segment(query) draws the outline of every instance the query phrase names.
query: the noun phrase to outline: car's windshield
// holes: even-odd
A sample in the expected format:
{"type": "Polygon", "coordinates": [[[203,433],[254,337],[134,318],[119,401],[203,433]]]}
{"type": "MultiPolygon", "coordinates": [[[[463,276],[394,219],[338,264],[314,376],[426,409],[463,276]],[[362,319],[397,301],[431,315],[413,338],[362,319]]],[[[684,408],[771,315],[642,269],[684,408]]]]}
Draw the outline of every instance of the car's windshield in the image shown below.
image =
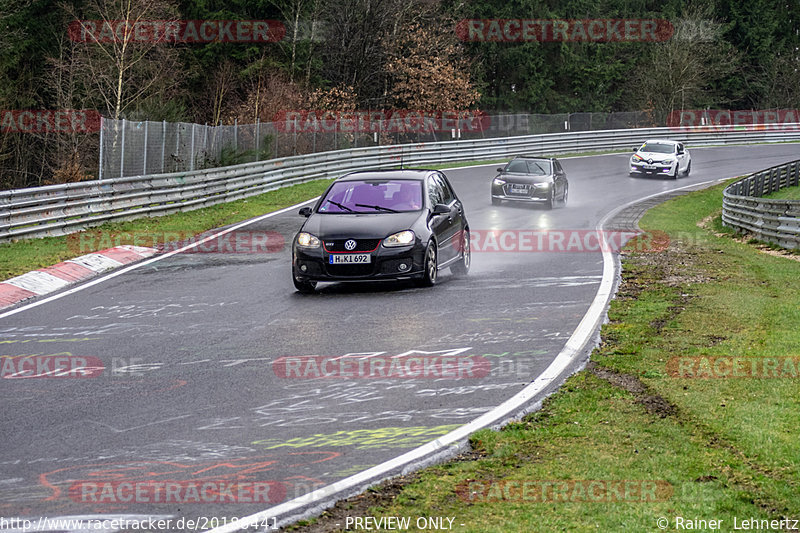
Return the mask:
{"type": "Polygon", "coordinates": [[[675,153],[674,145],[670,144],[660,143],[645,143],[639,150],[643,152],[658,153],[662,153],[666,154],[675,153]]]}
{"type": "Polygon", "coordinates": [[[544,161],[518,160],[510,161],[504,170],[505,173],[521,173],[539,175],[546,175],[550,174],[550,161],[544,161]]]}
{"type": "Polygon", "coordinates": [[[384,213],[415,211],[422,208],[422,182],[418,180],[365,180],[361,181],[341,181],[334,184],[330,189],[320,204],[318,213],[331,214],[373,213],[377,212],[384,213]]]}

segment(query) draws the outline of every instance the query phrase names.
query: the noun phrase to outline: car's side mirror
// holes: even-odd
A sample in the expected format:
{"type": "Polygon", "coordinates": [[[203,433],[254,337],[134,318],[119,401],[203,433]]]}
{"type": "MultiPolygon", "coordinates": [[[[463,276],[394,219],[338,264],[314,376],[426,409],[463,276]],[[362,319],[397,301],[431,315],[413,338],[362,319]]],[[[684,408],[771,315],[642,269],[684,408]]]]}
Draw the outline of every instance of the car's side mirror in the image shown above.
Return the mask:
{"type": "Polygon", "coordinates": [[[677,155],[682,155],[686,152],[683,150],[678,150],[677,153],[677,155]]]}
{"type": "Polygon", "coordinates": [[[433,209],[433,214],[436,215],[441,215],[448,214],[451,212],[450,207],[445,204],[436,204],[433,209]]]}
{"type": "Polygon", "coordinates": [[[313,212],[312,208],[310,207],[304,207],[299,210],[299,215],[307,217],[310,217],[313,212]]]}
{"type": "Polygon", "coordinates": [[[633,152],[638,152],[639,148],[638,146],[633,148],[633,152]]]}
{"type": "Polygon", "coordinates": [[[498,173],[502,173],[503,172],[503,168],[501,167],[502,168],[498,168],[496,169],[498,173]]]}

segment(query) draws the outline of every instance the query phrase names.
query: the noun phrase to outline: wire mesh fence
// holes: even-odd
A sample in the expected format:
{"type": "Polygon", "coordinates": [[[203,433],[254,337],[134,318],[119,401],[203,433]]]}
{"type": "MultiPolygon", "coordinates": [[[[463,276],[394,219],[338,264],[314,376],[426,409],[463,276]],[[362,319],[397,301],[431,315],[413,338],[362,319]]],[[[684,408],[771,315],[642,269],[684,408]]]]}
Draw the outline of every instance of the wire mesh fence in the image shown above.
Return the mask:
{"type": "Polygon", "coordinates": [[[306,112],[285,115],[285,119],[279,122],[209,126],[200,124],[102,119],[100,149],[100,179],[189,171],[310,153],[370,146],[518,136],[523,135],[648,127],[658,126],[646,111],[605,113],[525,114],[488,115],[480,113],[454,116],[405,112],[400,116],[387,116],[378,120],[365,120],[375,113],[333,114],[322,116],[306,112]]]}

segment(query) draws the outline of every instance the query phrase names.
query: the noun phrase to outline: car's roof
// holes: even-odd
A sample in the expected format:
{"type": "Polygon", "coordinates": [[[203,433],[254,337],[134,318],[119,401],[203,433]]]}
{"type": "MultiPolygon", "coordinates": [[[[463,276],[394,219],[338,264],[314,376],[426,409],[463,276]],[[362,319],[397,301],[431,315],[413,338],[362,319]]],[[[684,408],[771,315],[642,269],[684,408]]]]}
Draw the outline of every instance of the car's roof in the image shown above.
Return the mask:
{"type": "Polygon", "coordinates": [[[512,158],[515,159],[520,159],[534,161],[544,161],[549,162],[555,159],[556,158],[550,158],[534,156],[519,155],[512,158]]]}
{"type": "Polygon", "coordinates": [[[673,145],[682,144],[678,141],[662,139],[650,139],[644,142],[647,144],[668,144],[673,145]]]}
{"type": "Polygon", "coordinates": [[[389,170],[369,170],[353,172],[339,178],[337,181],[352,181],[377,179],[381,180],[392,179],[403,179],[422,180],[431,173],[436,171],[428,169],[393,169],[389,170]]]}

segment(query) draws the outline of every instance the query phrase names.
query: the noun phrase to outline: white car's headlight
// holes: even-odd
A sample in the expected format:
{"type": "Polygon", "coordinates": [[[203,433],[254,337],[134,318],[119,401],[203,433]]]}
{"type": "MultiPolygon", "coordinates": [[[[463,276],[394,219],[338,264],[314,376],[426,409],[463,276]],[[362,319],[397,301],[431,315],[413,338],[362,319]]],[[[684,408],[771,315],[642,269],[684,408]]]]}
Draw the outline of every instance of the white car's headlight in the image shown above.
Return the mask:
{"type": "Polygon", "coordinates": [[[400,232],[393,234],[385,238],[383,244],[387,247],[394,247],[405,246],[409,245],[413,243],[415,239],[415,235],[413,231],[409,230],[405,230],[400,232]]]}
{"type": "Polygon", "coordinates": [[[320,246],[320,240],[312,234],[304,232],[302,232],[297,235],[297,242],[298,246],[308,248],[316,248],[320,246]]]}
{"type": "Polygon", "coordinates": [[[506,183],[506,181],[500,178],[494,178],[493,183],[496,185],[502,185],[506,183]]]}
{"type": "Polygon", "coordinates": [[[634,154],[631,158],[631,161],[634,162],[640,162],[645,160],[640,156],[638,154],[634,154]]]}
{"type": "Polygon", "coordinates": [[[663,163],[665,165],[669,165],[673,164],[674,161],[670,159],[666,159],[668,160],[664,160],[663,163]]]}

